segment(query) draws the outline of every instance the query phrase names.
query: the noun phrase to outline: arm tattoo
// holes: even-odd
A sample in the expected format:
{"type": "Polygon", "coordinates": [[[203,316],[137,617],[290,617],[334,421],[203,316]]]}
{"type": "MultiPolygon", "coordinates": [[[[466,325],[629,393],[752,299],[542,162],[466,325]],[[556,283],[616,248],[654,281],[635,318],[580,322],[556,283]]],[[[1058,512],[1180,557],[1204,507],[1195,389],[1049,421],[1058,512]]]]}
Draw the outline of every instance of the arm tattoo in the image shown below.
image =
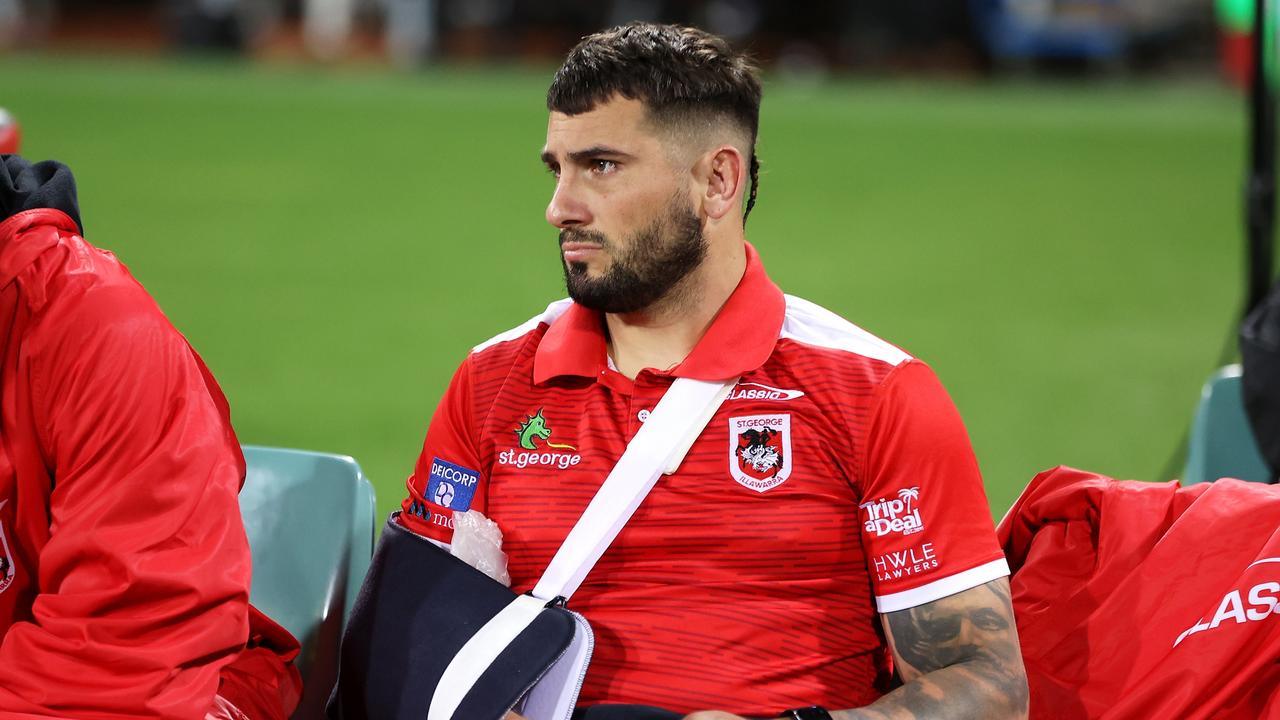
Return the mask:
{"type": "MultiPolygon", "coordinates": [[[[1012,623],[1011,613],[1006,616],[1001,607],[947,602],[950,598],[896,612],[885,615],[896,653],[904,663],[922,673],[946,667],[980,655],[983,648],[975,643],[990,639],[991,635],[1005,633],[1012,623]]],[[[990,592],[1003,602],[1008,602],[1008,594],[993,588],[990,592]]]]}
{"type": "Polygon", "coordinates": [[[948,718],[1025,718],[1027,710],[1028,692],[1013,616],[1007,579],[1000,579],[934,602],[881,616],[894,653],[896,668],[905,684],[866,708],[832,713],[837,720],[860,720],[866,718],[928,720],[948,718]]]}

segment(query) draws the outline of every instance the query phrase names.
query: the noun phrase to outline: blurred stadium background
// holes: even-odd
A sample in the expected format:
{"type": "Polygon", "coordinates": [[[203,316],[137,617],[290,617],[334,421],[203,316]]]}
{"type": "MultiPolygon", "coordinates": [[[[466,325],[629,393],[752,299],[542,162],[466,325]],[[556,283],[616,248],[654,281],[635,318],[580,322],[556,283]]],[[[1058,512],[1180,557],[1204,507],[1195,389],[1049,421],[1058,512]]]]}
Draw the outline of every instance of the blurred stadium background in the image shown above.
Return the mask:
{"type": "Polygon", "coordinates": [[[559,57],[584,33],[633,18],[691,22],[726,35],[756,53],[768,68],[760,147],[764,171],[748,233],[783,289],[823,304],[933,363],[965,416],[986,476],[993,514],[1001,515],[1036,471],[1066,463],[1127,478],[1165,480],[1200,390],[1233,334],[1243,278],[1241,187],[1244,175],[1248,3],[1193,0],[868,0],[862,2],[495,0],[196,0],[146,1],[0,0],[0,102],[22,122],[26,157],[66,161],[76,173],[88,239],[119,254],[209,363],[228,395],[241,441],[352,454],[374,481],[383,513],[397,505],[438,397],[468,347],[529,317],[562,293],[553,233],[541,217],[553,184],[536,159],[546,130],[543,93],[559,57]]]}

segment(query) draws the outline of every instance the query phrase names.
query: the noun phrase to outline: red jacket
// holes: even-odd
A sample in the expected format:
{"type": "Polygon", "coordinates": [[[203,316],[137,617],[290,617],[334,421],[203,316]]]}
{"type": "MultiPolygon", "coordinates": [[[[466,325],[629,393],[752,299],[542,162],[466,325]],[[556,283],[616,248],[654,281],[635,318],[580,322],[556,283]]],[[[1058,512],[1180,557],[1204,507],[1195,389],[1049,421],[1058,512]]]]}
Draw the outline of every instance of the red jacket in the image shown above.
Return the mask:
{"type": "Polygon", "coordinates": [[[56,209],[20,211],[0,225],[0,718],[204,718],[219,685],[220,670],[240,654],[250,633],[248,598],[250,556],[236,500],[245,468],[222,393],[197,355],[115,256],[85,243],[72,219],[56,209]]]}
{"type": "Polygon", "coordinates": [[[1036,476],[997,529],[1011,566],[1014,607],[1031,689],[1032,719],[1280,718],[1280,494],[1280,487],[1227,479],[1180,489],[1176,483],[1123,482],[1062,466],[1036,476]]]}

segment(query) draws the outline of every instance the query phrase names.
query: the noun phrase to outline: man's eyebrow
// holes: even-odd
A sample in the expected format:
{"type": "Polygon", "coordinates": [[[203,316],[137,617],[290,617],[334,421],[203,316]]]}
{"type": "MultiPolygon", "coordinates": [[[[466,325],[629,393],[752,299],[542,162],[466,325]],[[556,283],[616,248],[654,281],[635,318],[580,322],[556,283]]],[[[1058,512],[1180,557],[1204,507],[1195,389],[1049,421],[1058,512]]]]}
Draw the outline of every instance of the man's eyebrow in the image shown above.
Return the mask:
{"type": "MultiPolygon", "coordinates": [[[[568,158],[575,163],[599,157],[623,159],[629,159],[633,156],[623,151],[611,147],[601,145],[597,145],[568,153],[568,158]]],[[[556,156],[548,150],[542,150],[541,159],[544,164],[550,165],[556,162],[556,156]]]]}

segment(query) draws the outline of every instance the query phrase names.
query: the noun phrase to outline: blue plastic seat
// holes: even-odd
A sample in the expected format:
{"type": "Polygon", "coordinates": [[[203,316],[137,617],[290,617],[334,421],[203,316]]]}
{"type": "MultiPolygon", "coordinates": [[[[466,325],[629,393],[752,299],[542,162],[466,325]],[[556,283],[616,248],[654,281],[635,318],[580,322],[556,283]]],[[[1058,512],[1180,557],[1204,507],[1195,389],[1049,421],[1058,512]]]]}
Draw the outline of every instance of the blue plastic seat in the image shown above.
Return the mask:
{"type": "Polygon", "coordinates": [[[240,507],[253,558],[252,603],[291,632],[303,646],[297,662],[305,687],[295,718],[322,718],[324,705],[336,678],[339,644],[343,626],[370,563],[376,526],[374,488],[351,457],[287,449],[244,446],[248,474],[240,496],[240,507]]]}
{"type": "Polygon", "coordinates": [[[1269,483],[1270,472],[1259,451],[1244,408],[1239,365],[1229,365],[1215,372],[1204,386],[1193,422],[1189,442],[1187,463],[1182,481],[1186,485],[1228,477],[1269,483]]]}

